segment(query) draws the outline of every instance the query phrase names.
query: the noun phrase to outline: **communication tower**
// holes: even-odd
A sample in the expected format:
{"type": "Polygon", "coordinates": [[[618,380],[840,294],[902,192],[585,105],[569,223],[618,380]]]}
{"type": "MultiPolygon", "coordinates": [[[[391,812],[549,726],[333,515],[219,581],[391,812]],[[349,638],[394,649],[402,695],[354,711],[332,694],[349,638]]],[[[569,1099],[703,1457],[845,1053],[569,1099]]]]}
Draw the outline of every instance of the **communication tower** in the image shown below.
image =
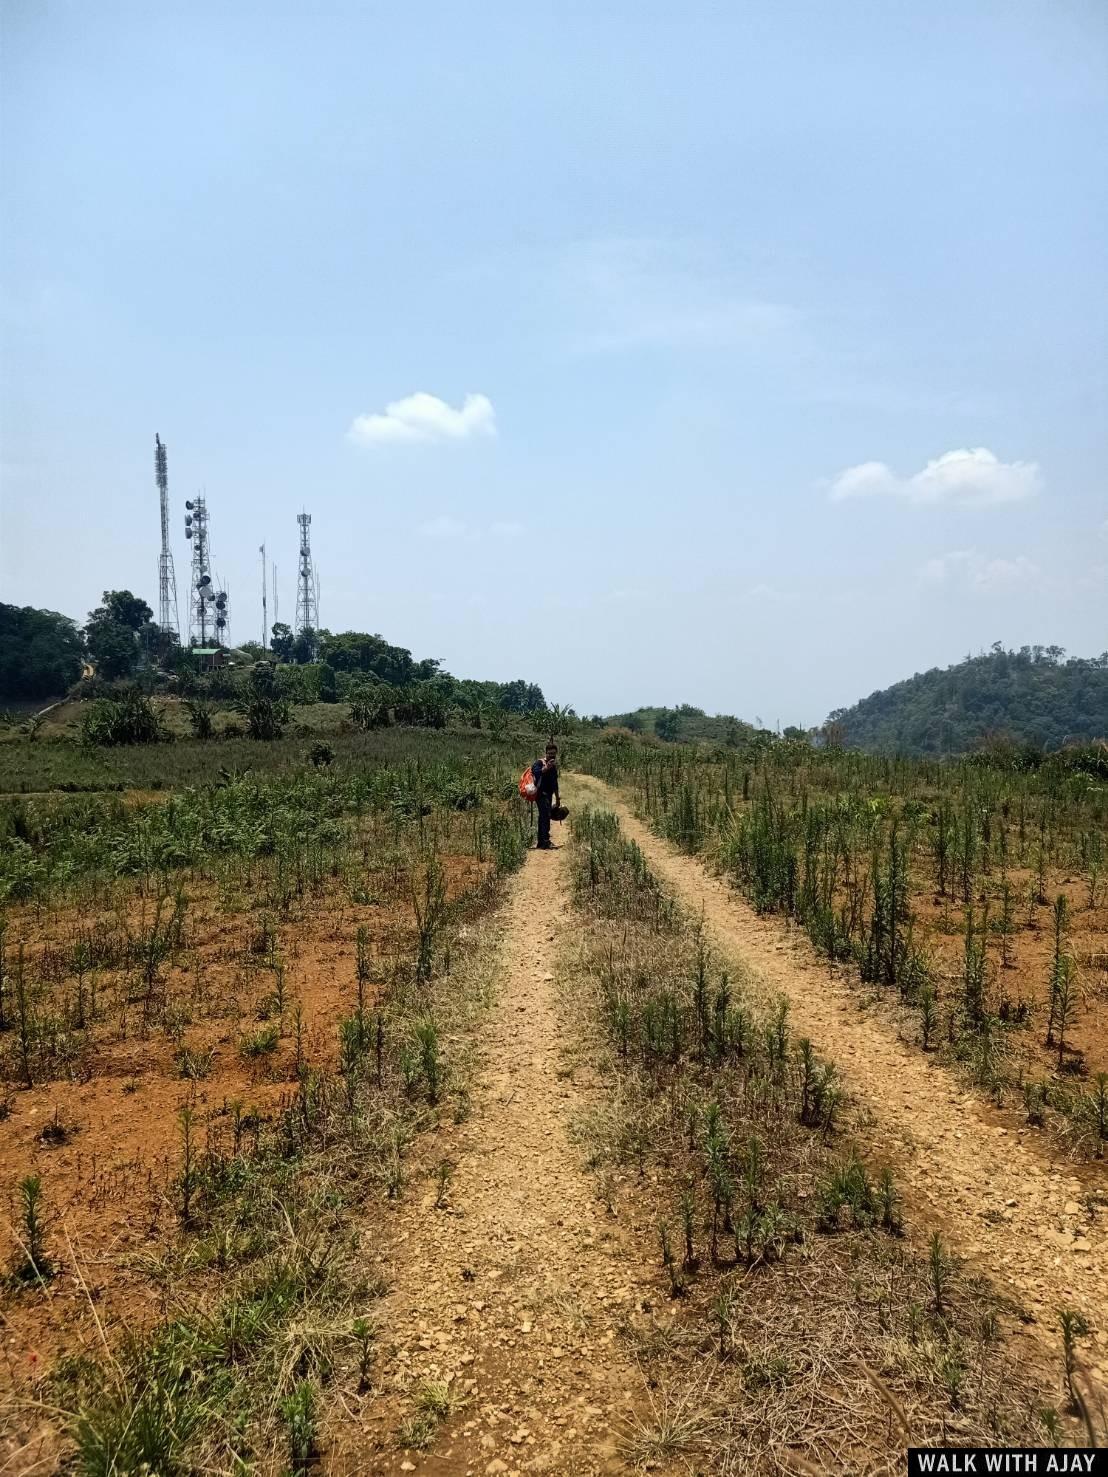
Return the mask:
{"type": "Polygon", "coordinates": [[[296,633],[301,635],[310,630],[314,637],[319,629],[319,591],[318,578],[313,565],[310,543],[311,515],[305,512],[297,515],[300,528],[300,540],[296,611],[296,633]]]}
{"type": "Polygon", "coordinates": [[[159,627],[164,634],[179,637],[179,618],[174,563],[169,543],[169,526],[167,452],[164,444],[156,433],[155,473],[160,502],[161,548],[159,559],[159,627]]]}
{"type": "Polygon", "coordinates": [[[205,497],[199,494],[194,500],[186,501],[185,534],[192,546],[190,617],[190,639],[195,645],[206,646],[211,640],[221,647],[227,639],[229,625],[228,596],[225,590],[218,589],[211,576],[208,524],[209,517],[205,497]]]}

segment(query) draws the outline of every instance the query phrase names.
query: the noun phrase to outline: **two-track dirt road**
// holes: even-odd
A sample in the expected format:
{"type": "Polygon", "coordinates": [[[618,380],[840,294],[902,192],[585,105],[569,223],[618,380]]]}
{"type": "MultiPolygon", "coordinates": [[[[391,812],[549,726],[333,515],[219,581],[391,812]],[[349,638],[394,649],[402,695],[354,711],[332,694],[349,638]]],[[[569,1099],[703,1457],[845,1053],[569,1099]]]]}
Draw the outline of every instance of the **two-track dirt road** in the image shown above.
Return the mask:
{"type": "MultiPolygon", "coordinates": [[[[480,1029],[471,1114],[442,1141],[455,1168],[440,1209],[432,1180],[410,1189],[397,1212],[395,1235],[377,1252],[392,1286],[379,1311],[378,1399],[364,1425],[348,1432],[330,1469],[345,1472],[427,1471],[453,1477],[540,1472],[586,1477],[632,1471],[624,1439],[650,1405],[643,1378],[619,1332],[657,1291],[658,1267],[645,1265],[608,1218],[570,1130],[573,1120],[598,1092],[579,1065],[569,1071],[574,1033],[556,978],[557,935],[572,924],[566,851],[531,854],[496,919],[497,996],[480,1029]],[[426,1450],[395,1441],[403,1421],[438,1406],[426,1450]]],[[[865,1123],[865,1151],[894,1163],[911,1215],[909,1232],[922,1240],[938,1226],[967,1261],[1032,1318],[1037,1360],[1058,1367],[1057,1308],[1067,1304],[1080,1309],[1092,1324],[1094,1371],[1103,1383],[1108,1366],[1108,1237],[1087,1208],[1071,1168],[1045,1160],[1043,1145],[1002,1130],[987,1108],[877,1015],[863,1013],[857,993],[779,924],[760,919],[735,891],[649,832],[615,791],[590,777],[574,776],[578,797],[611,808],[656,872],[685,906],[703,915],[709,934],[755,989],[789,997],[793,1027],[839,1068],[865,1123]]]]}
{"type": "Polygon", "coordinates": [[[631,1316],[642,1289],[570,1134],[571,1119],[589,1089],[565,1071],[554,956],[569,904],[564,851],[531,854],[499,916],[498,996],[482,1031],[471,1115],[453,1134],[449,1149],[456,1164],[444,1209],[434,1209],[435,1190],[408,1197],[389,1259],[396,1268],[395,1286],[381,1309],[383,1420],[394,1429],[399,1411],[419,1408],[422,1391],[445,1380],[457,1403],[426,1452],[393,1447],[350,1469],[392,1472],[416,1470],[447,1474],[544,1472],[582,1476],[630,1471],[618,1439],[643,1391],[643,1379],[617,1335],[618,1324],[631,1316]]]}

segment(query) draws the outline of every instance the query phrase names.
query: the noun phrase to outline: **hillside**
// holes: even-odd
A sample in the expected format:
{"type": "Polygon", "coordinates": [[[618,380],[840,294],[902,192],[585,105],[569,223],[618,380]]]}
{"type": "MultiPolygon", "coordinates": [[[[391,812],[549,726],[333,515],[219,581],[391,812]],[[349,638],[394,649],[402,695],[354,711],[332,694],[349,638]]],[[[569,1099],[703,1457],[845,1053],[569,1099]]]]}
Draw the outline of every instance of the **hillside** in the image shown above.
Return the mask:
{"type": "Polygon", "coordinates": [[[1064,652],[1058,647],[1024,647],[1017,651],[1004,650],[998,642],[988,652],[943,669],[935,668],[874,693],[850,707],[833,711],[827,719],[847,746],[889,752],[937,754],[969,751],[997,738],[1054,750],[1066,743],[1108,737],[1108,652],[1096,658],[1063,660],[1064,652]]]}
{"type": "Polygon", "coordinates": [[[651,734],[668,742],[687,742],[706,741],[718,743],[737,742],[751,737],[756,730],[752,725],[727,714],[709,716],[701,709],[689,704],[682,704],[674,708],[644,706],[632,711],[610,715],[604,721],[611,726],[627,728],[636,733],[651,734]]]}

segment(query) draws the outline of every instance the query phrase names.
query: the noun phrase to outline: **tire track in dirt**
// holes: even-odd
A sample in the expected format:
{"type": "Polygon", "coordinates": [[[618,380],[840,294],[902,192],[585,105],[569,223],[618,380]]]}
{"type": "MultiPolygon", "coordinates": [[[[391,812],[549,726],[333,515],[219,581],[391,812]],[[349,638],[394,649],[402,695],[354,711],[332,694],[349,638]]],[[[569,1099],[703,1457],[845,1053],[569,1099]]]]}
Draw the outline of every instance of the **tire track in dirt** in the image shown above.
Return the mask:
{"type": "Polygon", "coordinates": [[[569,1123],[591,1090],[562,1067],[564,1024],[557,1005],[554,958],[556,933],[569,921],[565,852],[531,852],[492,927],[500,932],[498,997],[481,1030],[472,1113],[460,1127],[447,1129],[434,1153],[449,1154],[456,1166],[443,1209],[434,1209],[435,1191],[412,1186],[398,1213],[397,1234],[385,1257],[394,1286],[379,1308],[378,1453],[347,1451],[357,1472],[427,1471],[451,1477],[490,1473],[616,1474],[632,1470],[619,1454],[619,1435],[642,1392],[642,1380],[617,1335],[643,1291],[570,1139],[569,1123]],[[427,1382],[446,1381],[459,1400],[426,1451],[399,1448],[391,1437],[427,1382]]]}
{"type": "Polygon", "coordinates": [[[687,908],[702,914],[721,947],[748,971],[756,987],[788,997],[794,1031],[810,1037],[821,1054],[839,1068],[851,1092],[874,1119],[866,1137],[895,1165],[907,1202],[948,1236],[954,1248],[1035,1320],[1029,1331],[1055,1359],[1059,1345],[1056,1310],[1067,1303],[1084,1313],[1093,1327],[1095,1375],[1108,1381],[1108,1235],[1081,1203],[1082,1187],[1065,1161],[1051,1164],[1009,1131],[989,1120],[986,1108],[946,1070],[900,1039],[883,1021],[862,1014],[857,991],[819,959],[806,940],[787,940],[779,923],[761,918],[732,887],[708,873],[703,864],[654,835],[611,787],[592,776],[573,775],[588,797],[611,809],[657,873],[687,908]]]}

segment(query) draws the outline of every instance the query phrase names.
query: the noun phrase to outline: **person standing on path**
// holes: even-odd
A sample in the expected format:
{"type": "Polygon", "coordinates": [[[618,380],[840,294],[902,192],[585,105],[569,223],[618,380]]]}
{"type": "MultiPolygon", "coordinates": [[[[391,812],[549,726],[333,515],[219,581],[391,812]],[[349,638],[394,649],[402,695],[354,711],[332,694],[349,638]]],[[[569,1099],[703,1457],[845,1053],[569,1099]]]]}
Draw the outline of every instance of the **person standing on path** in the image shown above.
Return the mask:
{"type": "Polygon", "coordinates": [[[536,760],[532,766],[532,773],[536,787],[536,801],[538,808],[538,828],[537,849],[554,849],[550,837],[551,813],[552,804],[560,804],[557,758],[558,752],[557,746],[552,739],[546,746],[545,758],[536,760]]]}

